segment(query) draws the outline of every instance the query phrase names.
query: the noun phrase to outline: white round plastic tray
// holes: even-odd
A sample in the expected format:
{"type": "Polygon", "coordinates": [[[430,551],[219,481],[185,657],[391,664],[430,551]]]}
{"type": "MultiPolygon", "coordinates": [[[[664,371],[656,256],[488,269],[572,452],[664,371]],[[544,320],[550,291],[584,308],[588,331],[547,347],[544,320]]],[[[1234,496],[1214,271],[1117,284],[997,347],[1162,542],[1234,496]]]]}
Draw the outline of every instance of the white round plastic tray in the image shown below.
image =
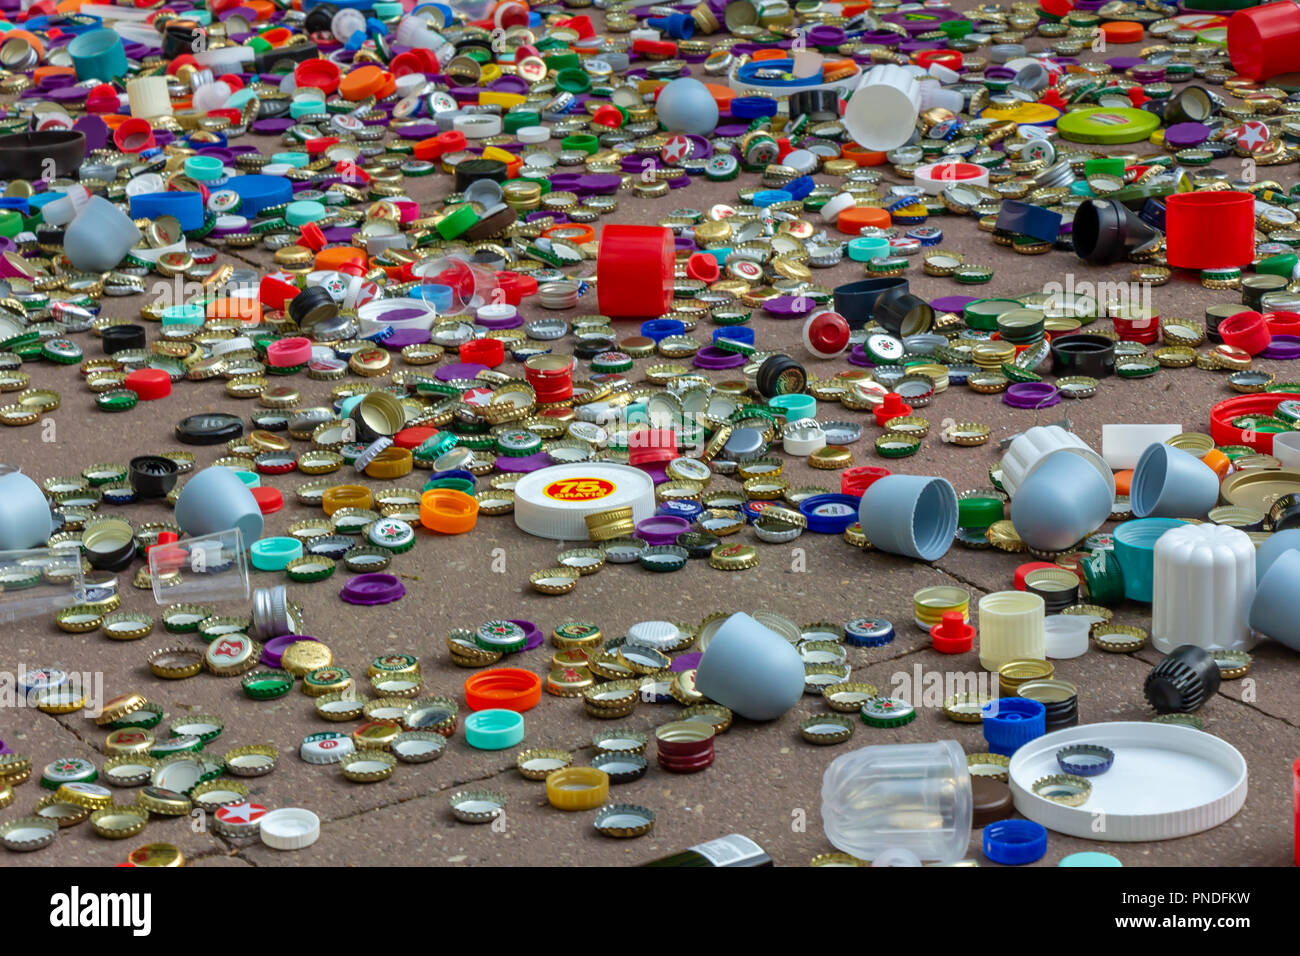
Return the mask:
{"type": "Polygon", "coordinates": [[[576,463],[552,466],[529,473],[518,482],[515,488],[514,520],[521,530],[540,537],[558,540],[586,540],[588,536],[585,515],[630,506],[637,522],[653,516],[655,509],[654,482],[647,473],[631,466],[609,463],[576,463]]]}
{"type": "Polygon", "coordinates": [[[1114,722],[1077,726],[1042,736],[1022,746],[1011,759],[1009,774],[1016,809],[1027,818],[1060,833],[1091,840],[1126,842],[1172,839],[1204,831],[1226,822],[1242,808],[1247,795],[1247,764],[1237,748],[1213,735],[1182,726],[1143,722],[1114,722]],[[1033,794],[1032,783],[1045,776],[1062,772],[1055,756],[1062,747],[1084,743],[1105,746],[1115,753],[1114,765],[1104,773],[1089,778],[1093,790],[1083,806],[1070,808],[1033,794]]]}

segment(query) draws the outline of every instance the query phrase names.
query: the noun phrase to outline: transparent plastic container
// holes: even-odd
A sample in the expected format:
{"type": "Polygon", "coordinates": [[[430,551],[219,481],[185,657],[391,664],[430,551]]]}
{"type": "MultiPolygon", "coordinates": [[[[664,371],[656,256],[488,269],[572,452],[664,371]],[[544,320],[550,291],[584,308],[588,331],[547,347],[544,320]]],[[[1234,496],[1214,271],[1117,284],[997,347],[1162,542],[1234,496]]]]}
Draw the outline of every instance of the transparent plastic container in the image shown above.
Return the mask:
{"type": "Polygon", "coordinates": [[[148,552],[148,566],[153,595],[158,606],[176,603],[205,603],[232,600],[249,600],[250,586],[248,556],[243,537],[238,527],[228,530],[151,547],[148,552]]]}
{"type": "Polygon", "coordinates": [[[1012,660],[1045,660],[1045,603],[1042,597],[1033,593],[1014,590],[990,593],[981,598],[978,605],[979,656],[981,667],[994,672],[1003,664],[1012,660]]]}
{"type": "Polygon", "coordinates": [[[449,287],[451,291],[451,312],[460,312],[489,304],[499,304],[505,300],[494,270],[482,265],[452,256],[423,260],[412,267],[411,274],[427,283],[449,287]]]}
{"type": "Polygon", "coordinates": [[[822,788],[822,818],[825,835],[836,848],[866,861],[890,851],[908,850],[924,861],[949,863],[965,858],[972,824],[972,792],[965,754],[957,741],[947,740],[930,743],[869,746],[838,757],[825,770],[822,788]]]}
{"type": "Polygon", "coordinates": [[[53,549],[46,548],[0,551],[0,625],[37,616],[47,616],[59,610],[82,602],[86,599],[80,550],[76,546],[53,549]]]}

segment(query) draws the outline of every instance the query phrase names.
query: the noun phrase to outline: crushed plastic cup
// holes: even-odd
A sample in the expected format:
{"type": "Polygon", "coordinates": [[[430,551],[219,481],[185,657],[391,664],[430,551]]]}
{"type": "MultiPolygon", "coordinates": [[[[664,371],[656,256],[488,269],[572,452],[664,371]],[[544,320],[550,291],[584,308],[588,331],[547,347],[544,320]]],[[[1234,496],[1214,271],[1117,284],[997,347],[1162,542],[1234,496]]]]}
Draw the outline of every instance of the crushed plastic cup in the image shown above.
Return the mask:
{"type": "Polygon", "coordinates": [[[148,549],[147,556],[150,583],[156,604],[163,605],[178,603],[204,603],[234,600],[247,601],[251,593],[248,556],[243,536],[237,527],[217,533],[174,541],[159,542],[148,549]]]}

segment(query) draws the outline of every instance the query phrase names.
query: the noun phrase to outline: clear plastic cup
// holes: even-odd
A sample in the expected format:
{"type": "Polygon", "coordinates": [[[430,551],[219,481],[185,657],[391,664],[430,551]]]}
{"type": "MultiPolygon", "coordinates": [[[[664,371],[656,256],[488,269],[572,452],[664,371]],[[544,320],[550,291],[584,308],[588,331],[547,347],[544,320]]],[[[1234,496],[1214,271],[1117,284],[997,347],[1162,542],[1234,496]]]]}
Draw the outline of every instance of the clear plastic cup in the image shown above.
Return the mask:
{"type": "Polygon", "coordinates": [[[51,549],[47,548],[0,551],[0,623],[9,623],[37,616],[48,616],[58,610],[86,601],[80,550],[75,546],[51,549]]]}
{"type": "Polygon", "coordinates": [[[176,603],[204,603],[228,600],[248,600],[251,593],[247,552],[242,535],[238,527],[216,533],[152,546],[148,551],[148,565],[151,585],[156,603],[161,606],[176,603]]]}
{"type": "Polygon", "coordinates": [[[412,274],[426,283],[442,285],[451,288],[451,312],[459,312],[489,304],[498,304],[505,301],[493,269],[456,257],[438,257],[421,261],[412,267],[412,274]]]}
{"type": "Polygon", "coordinates": [[[908,850],[924,861],[952,862],[965,858],[972,824],[972,792],[965,754],[957,742],[949,740],[930,743],[869,746],[836,758],[825,770],[822,789],[822,826],[829,841],[838,849],[860,859],[872,860],[888,851],[908,850]]]}

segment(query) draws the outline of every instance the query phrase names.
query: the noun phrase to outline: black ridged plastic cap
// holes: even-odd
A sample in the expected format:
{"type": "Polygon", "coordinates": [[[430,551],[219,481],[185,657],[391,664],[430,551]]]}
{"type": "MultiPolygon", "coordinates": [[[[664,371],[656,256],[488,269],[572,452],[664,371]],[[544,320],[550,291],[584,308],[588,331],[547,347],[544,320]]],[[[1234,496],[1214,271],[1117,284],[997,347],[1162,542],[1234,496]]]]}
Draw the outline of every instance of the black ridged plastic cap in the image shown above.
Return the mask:
{"type": "Polygon", "coordinates": [[[146,345],[146,332],[143,326],[132,324],[109,325],[101,331],[101,341],[104,352],[111,355],[119,351],[130,349],[143,349],[146,345]]]}
{"type": "Polygon", "coordinates": [[[132,487],[140,497],[151,498],[165,497],[176,483],[179,469],[174,460],[160,456],[146,455],[132,458],[129,463],[129,478],[132,487]]]}
{"type": "Polygon", "coordinates": [[[184,418],[175,426],[175,434],[182,443],[194,445],[209,445],[220,444],[243,435],[244,429],[242,420],[237,416],[221,413],[201,413],[184,418]]]}
{"type": "Polygon", "coordinates": [[[1218,665],[1210,653],[1195,645],[1183,645],[1176,648],[1149,673],[1144,684],[1144,692],[1148,701],[1158,713],[1191,713],[1198,709],[1217,692],[1220,685],[1220,673],[1218,665]]]}
{"type": "Polygon", "coordinates": [[[787,355],[779,354],[768,357],[760,366],[755,377],[757,389],[764,396],[769,398],[779,395],[803,391],[807,380],[806,371],[802,366],[787,355]]]}
{"type": "Polygon", "coordinates": [[[313,7],[306,15],[304,24],[308,32],[322,32],[330,30],[333,17],[339,12],[339,8],[333,3],[322,3],[313,7]]]}

